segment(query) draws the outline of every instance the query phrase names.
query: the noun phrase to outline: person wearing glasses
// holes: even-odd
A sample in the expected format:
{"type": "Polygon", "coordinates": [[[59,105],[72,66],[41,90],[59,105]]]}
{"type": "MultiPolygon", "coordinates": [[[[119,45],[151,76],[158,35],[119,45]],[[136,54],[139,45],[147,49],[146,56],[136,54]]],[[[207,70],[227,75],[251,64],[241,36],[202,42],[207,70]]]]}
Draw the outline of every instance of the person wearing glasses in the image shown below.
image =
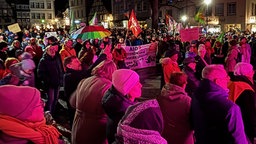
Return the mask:
{"type": "Polygon", "coordinates": [[[223,66],[224,65],[207,65],[202,72],[202,79],[200,83],[198,88],[192,97],[192,102],[191,106],[192,114],[192,121],[195,133],[196,144],[226,144],[230,143],[243,144],[247,144],[248,142],[244,131],[244,127],[240,109],[239,106],[234,103],[228,99],[228,87],[229,77],[223,66]]]}

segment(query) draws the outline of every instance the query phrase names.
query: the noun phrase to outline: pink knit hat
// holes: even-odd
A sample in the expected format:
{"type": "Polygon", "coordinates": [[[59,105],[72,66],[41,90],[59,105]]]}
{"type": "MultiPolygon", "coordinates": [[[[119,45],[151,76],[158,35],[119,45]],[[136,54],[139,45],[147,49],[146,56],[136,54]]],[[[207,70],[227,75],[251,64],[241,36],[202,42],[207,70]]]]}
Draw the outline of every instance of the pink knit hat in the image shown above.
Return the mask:
{"type": "Polygon", "coordinates": [[[34,122],[43,120],[44,116],[41,100],[40,95],[40,93],[36,88],[25,86],[3,85],[5,86],[0,86],[0,113],[6,115],[11,116],[20,120],[34,122]]]}
{"type": "Polygon", "coordinates": [[[113,73],[112,78],[112,83],[113,85],[117,90],[118,91],[122,94],[124,95],[128,94],[133,87],[139,82],[139,76],[135,71],[128,69],[121,69],[117,70],[113,73]]]}

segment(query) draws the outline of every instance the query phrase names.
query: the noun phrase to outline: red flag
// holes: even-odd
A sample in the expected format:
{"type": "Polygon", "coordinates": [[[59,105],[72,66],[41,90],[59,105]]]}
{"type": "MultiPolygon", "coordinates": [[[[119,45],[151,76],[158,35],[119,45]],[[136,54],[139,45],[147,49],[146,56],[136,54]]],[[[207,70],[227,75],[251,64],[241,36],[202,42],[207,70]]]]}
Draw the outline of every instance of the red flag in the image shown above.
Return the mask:
{"type": "Polygon", "coordinates": [[[137,37],[142,31],[138,22],[135,15],[134,11],[133,9],[130,15],[130,17],[128,23],[128,29],[132,30],[133,34],[137,37]]]}

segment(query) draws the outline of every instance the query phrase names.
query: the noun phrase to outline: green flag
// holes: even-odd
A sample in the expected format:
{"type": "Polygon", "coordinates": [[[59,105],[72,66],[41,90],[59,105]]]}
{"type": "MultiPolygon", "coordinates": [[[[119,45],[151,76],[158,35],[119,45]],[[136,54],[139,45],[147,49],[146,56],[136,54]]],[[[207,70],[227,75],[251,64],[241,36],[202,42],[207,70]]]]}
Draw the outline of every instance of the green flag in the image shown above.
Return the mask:
{"type": "Polygon", "coordinates": [[[223,45],[224,41],[224,37],[225,33],[223,31],[216,39],[216,41],[218,41],[222,43],[223,45]]]}
{"type": "Polygon", "coordinates": [[[97,25],[98,23],[97,16],[97,12],[95,12],[93,18],[89,21],[89,25],[97,25]]]}
{"type": "Polygon", "coordinates": [[[225,32],[223,32],[216,38],[216,42],[215,40],[213,47],[217,46],[216,45],[216,43],[217,41],[221,43],[222,45],[224,42],[224,40],[225,32]]]}
{"type": "Polygon", "coordinates": [[[205,17],[204,13],[205,9],[204,6],[201,6],[195,16],[195,21],[199,22],[201,24],[205,24],[205,17]]]}
{"type": "Polygon", "coordinates": [[[70,34],[76,30],[76,26],[74,16],[74,12],[70,12],[72,13],[69,15],[71,15],[70,20],[70,31],[69,32],[70,34]]]}

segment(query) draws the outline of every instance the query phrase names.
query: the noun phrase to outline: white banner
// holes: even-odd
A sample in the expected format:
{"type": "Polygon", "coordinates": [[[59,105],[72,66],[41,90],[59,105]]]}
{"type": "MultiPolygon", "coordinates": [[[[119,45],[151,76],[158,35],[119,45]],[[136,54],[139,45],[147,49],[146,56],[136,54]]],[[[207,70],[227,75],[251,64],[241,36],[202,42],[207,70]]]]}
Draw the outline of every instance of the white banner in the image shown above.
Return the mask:
{"type": "Polygon", "coordinates": [[[127,57],[125,61],[127,67],[128,67],[131,69],[137,69],[149,67],[156,66],[156,55],[157,43],[153,43],[149,44],[136,46],[125,46],[124,49],[125,49],[127,53],[127,57]]]}

